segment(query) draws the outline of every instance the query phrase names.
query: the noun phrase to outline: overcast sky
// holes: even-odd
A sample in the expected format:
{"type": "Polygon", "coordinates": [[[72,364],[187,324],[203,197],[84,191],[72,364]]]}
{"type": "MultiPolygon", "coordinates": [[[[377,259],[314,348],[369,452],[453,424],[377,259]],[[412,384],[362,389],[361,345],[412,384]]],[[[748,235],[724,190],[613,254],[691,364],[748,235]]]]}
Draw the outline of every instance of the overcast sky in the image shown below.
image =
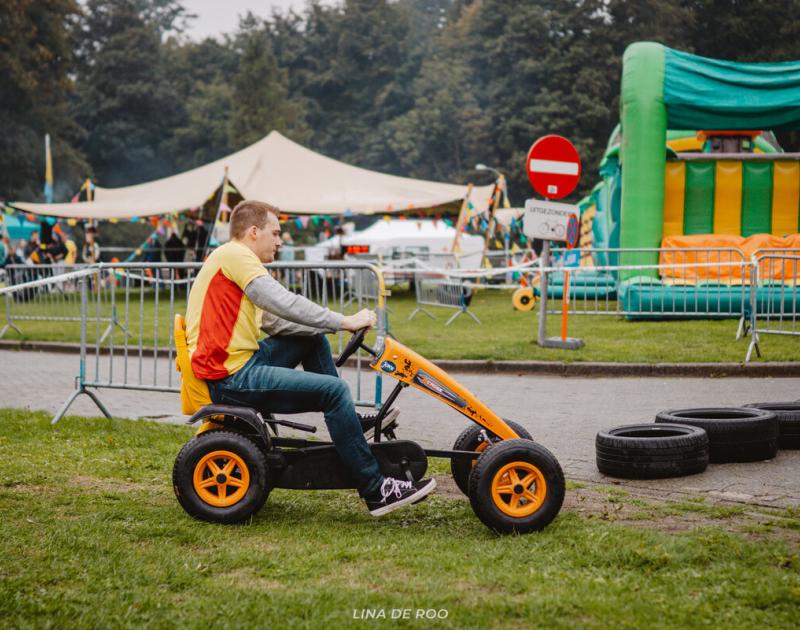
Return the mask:
{"type": "MultiPolygon", "coordinates": [[[[184,0],[183,4],[189,12],[196,14],[197,18],[193,20],[187,33],[192,39],[199,40],[209,36],[216,37],[222,33],[230,33],[236,29],[239,15],[245,15],[248,10],[260,17],[267,17],[271,14],[272,6],[282,10],[293,8],[300,12],[304,9],[308,0],[264,0],[260,1],[252,0],[184,0]]],[[[335,4],[334,0],[326,0],[324,4],[335,4]]]]}

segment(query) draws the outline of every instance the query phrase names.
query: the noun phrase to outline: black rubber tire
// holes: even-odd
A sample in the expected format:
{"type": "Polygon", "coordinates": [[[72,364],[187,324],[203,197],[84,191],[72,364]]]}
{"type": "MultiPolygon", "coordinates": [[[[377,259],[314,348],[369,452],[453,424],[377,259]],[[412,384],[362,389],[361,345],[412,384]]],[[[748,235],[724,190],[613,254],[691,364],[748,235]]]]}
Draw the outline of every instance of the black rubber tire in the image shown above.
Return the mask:
{"type": "Polygon", "coordinates": [[[563,503],[565,492],[565,481],[562,469],[555,456],[543,446],[527,439],[510,439],[493,444],[480,456],[470,476],[469,495],[471,506],[476,515],[487,527],[500,534],[523,534],[543,529],[556,517],[563,503]],[[545,493],[540,506],[529,515],[518,517],[507,515],[495,502],[492,491],[493,480],[503,467],[514,462],[519,462],[533,465],[541,474],[544,481],[545,493]]]}
{"type": "MultiPolygon", "coordinates": [[[[480,438],[483,427],[473,424],[464,429],[456,439],[453,446],[453,450],[474,451],[483,443],[480,438]]],[[[463,494],[468,496],[469,490],[469,478],[473,468],[475,460],[472,461],[451,459],[451,473],[456,484],[463,494]]],[[[519,424],[510,420],[504,419],[507,424],[523,439],[533,440],[531,434],[523,427],[519,424]]]]}
{"type": "Polygon", "coordinates": [[[685,425],[632,424],[614,427],[596,434],[596,464],[601,473],[610,477],[632,479],[654,479],[684,476],[704,472],[709,462],[709,441],[705,431],[696,427],[685,425]]]}
{"type": "Polygon", "coordinates": [[[240,433],[215,429],[192,438],[181,450],[175,461],[173,469],[173,488],[179,503],[189,515],[200,520],[226,524],[238,523],[247,520],[262,507],[270,492],[269,473],[266,457],[263,450],[255,441],[240,433]],[[204,456],[218,450],[229,451],[241,458],[248,470],[250,482],[245,495],[234,504],[226,507],[217,507],[203,500],[195,489],[193,479],[195,468],[204,456]]]}
{"type": "Polygon", "coordinates": [[[702,428],[708,433],[710,463],[720,463],[760,461],[773,458],[777,455],[778,441],[778,421],[774,413],[760,409],[737,407],[727,408],[703,408],[668,410],[656,415],[656,423],[686,424],[702,428]]]}
{"type": "Polygon", "coordinates": [[[800,449],[800,402],[775,402],[773,403],[752,403],[744,406],[748,408],[754,408],[766,410],[772,412],[776,415],[779,427],[778,449],[800,449]]]}

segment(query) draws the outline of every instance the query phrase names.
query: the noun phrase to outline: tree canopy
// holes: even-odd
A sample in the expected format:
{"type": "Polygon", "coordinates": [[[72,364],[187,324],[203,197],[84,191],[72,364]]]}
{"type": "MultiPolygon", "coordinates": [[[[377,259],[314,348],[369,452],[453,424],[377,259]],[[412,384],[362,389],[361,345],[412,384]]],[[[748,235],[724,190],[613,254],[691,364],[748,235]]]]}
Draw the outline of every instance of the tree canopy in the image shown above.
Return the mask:
{"type": "MultiPolygon", "coordinates": [[[[776,61],[800,59],[800,2],[793,0],[542,0],[522,3],[509,0],[342,0],[337,5],[313,0],[301,11],[275,11],[267,19],[244,15],[237,30],[218,40],[191,41],[184,32],[192,17],[179,0],[5,0],[0,13],[0,198],[40,198],[43,181],[43,135],[49,132],[54,141],[57,201],[67,199],[86,175],[104,186],[128,185],[167,175],[208,162],[253,142],[274,129],[326,155],[364,167],[411,177],[483,183],[488,176],[472,170],[481,161],[507,173],[514,202],[529,195],[523,159],[532,141],[546,133],[561,133],[577,144],[587,174],[593,174],[618,117],[621,56],[628,43],[649,39],[704,56],[741,61],[776,61]]],[[[789,150],[798,148],[798,134],[781,134],[780,139],[789,150]]],[[[592,176],[583,178],[582,191],[593,184],[592,176]]]]}

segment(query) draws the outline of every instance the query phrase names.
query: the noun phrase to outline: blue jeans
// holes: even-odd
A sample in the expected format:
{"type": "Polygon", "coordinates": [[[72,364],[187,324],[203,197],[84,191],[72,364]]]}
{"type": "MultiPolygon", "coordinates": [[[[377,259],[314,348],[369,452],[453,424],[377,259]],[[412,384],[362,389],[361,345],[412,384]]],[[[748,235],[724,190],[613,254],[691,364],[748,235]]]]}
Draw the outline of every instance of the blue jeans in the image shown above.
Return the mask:
{"type": "Polygon", "coordinates": [[[322,410],[330,436],[341,459],[358,480],[358,490],[362,496],[375,494],[383,481],[383,476],[363,434],[347,384],[338,376],[331,354],[329,342],[324,335],[307,336],[280,336],[267,338],[259,342],[259,349],[239,371],[223,379],[207,381],[213,403],[253,407],[262,413],[291,414],[322,410]],[[304,371],[293,369],[301,363],[304,371]]]}

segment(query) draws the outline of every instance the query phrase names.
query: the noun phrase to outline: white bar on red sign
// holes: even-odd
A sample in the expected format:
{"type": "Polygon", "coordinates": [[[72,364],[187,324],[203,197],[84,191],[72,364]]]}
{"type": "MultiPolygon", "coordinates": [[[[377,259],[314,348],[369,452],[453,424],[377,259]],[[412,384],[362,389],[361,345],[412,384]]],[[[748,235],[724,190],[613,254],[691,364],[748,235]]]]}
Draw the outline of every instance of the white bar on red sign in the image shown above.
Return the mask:
{"type": "Polygon", "coordinates": [[[531,159],[530,164],[530,171],[535,172],[568,175],[578,175],[579,171],[579,164],[574,162],[569,162],[538,159],[531,159]]]}

